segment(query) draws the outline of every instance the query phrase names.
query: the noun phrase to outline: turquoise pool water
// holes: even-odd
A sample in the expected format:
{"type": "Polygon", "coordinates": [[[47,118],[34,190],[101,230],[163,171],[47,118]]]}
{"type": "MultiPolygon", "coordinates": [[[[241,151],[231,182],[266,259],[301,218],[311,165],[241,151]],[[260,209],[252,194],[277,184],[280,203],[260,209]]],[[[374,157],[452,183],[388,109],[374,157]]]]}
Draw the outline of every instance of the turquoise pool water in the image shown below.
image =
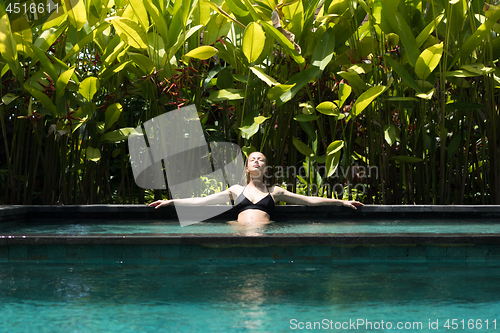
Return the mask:
{"type": "Polygon", "coordinates": [[[50,234],[69,234],[80,235],[103,234],[139,234],[143,233],[162,234],[195,233],[236,233],[250,231],[261,233],[298,233],[302,234],[315,233],[425,233],[478,233],[491,234],[500,233],[500,219],[465,220],[449,219],[429,219],[421,220],[413,219],[397,220],[393,219],[381,220],[324,220],[306,221],[302,220],[282,222],[274,222],[267,225],[255,225],[220,222],[204,222],[183,227],[177,222],[167,222],[155,220],[90,220],[71,219],[63,221],[55,220],[34,220],[27,222],[11,222],[0,224],[0,234],[31,234],[35,233],[50,234]]]}
{"type": "Polygon", "coordinates": [[[363,325],[352,331],[369,332],[401,332],[496,331],[500,329],[500,283],[500,264],[434,263],[383,263],[297,264],[293,263],[273,264],[242,263],[232,264],[176,263],[157,265],[124,265],[119,263],[83,264],[8,262],[0,264],[0,331],[5,332],[265,332],[297,332],[301,324],[328,321],[337,332],[335,325],[360,320],[378,325],[379,329],[370,329],[363,325]],[[421,328],[396,330],[397,323],[408,324],[421,323],[421,328]],[[446,320],[456,319],[457,330],[445,329],[446,320]],[[468,328],[470,318],[476,326],[481,319],[482,329],[468,328]],[[438,329],[429,329],[429,321],[438,325],[438,329]],[[386,329],[380,328],[382,320],[386,329]],[[393,328],[387,329],[388,322],[393,328]]]}

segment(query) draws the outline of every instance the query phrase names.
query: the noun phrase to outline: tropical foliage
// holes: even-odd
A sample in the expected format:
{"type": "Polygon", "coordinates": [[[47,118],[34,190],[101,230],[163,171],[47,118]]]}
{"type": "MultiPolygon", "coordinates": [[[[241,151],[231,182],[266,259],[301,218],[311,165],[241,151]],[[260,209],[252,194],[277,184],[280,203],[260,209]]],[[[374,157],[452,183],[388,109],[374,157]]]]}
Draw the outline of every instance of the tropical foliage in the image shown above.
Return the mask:
{"type": "Polygon", "coordinates": [[[17,2],[0,0],[0,118],[2,131],[0,157],[0,204],[45,204],[136,203],[151,199],[154,193],[136,188],[131,172],[126,139],[133,129],[153,117],[189,104],[196,104],[208,140],[236,142],[246,154],[256,149],[264,152],[275,169],[270,180],[298,192],[322,195],[353,196],[365,203],[402,204],[500,204],[499,104],[500,8],[480,0],[409,0],[257,0],[140,0],[63,0],[60,4],[47,0],[17,2]]]}

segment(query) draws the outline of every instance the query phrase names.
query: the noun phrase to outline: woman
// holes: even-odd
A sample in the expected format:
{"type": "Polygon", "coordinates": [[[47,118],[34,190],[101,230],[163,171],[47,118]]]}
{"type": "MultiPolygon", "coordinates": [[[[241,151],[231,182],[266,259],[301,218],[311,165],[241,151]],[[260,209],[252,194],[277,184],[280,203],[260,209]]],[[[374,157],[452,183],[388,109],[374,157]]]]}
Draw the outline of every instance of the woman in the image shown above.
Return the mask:
{"type": "Polygon", "coordinates": [[[282,201],[293,204],[314,206],[319,205],[340,205],[356,209],[356,206],[363,206],[362,203],[355,201],[346,201],[328,198],[303,196],[288,191],[278,186],[272,186],[269,190],[263,180],[265,171],[267,166],[267,160],[263,153],[258,152],[254,152],[249,155],[246,164],[246,171],[249,178],[248,184],[244,187],[240,185],[234,185],[222,192],[199,198],[194,198],[163,200],[152,202],[149,206],[157,208],[175,203],[194,206],[212,204],[222,204],[227,202],[228,194],[233,198],[236,197],[235,208],[238,213],[238,222],[270,222],[270,213],[274,208],[275,202],[282,201]]]}

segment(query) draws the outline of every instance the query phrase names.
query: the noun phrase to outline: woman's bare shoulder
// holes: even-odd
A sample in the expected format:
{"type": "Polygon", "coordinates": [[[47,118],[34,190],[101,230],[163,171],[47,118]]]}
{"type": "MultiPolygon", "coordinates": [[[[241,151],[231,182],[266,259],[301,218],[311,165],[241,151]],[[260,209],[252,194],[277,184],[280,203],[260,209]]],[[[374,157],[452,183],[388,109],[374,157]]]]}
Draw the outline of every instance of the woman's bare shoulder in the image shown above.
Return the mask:
{"type": "Polygon", "coordinates": [[[236,184],[229,187],[229,192],[230,190],[231,194],[234,194],[239,195],[242,191],[244,188],[244,186],[237,184],[236,184]]]}
{"type": "Polygon", "coordinates": [[[270,193],[274,196],[278,196],[284,193],[285,190],[279,186],[277,185],[272,185],[272,186],[268,188],[270,193]]]}

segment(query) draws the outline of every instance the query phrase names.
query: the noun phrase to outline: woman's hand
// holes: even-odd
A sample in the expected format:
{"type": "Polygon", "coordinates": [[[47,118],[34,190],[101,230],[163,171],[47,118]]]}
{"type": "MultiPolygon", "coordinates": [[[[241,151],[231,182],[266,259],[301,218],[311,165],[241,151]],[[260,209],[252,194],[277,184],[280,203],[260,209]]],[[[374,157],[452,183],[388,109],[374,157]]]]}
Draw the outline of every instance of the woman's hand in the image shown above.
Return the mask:
{"type": "Polygon", "coordinates": [[[357,209],[356,206],[363,206],[365,205],[361,203],[356,201],[342,201],[343,206],[348,207],[353,209],[357,209]]]}
{"type": "Polygon", "coordinates": [[[152,207],[156,207],[154,208],[157,209],[162,206],[167,206],[173,204],[173,200],[158,200],[149,204],[148,206],[152,207]]]}

